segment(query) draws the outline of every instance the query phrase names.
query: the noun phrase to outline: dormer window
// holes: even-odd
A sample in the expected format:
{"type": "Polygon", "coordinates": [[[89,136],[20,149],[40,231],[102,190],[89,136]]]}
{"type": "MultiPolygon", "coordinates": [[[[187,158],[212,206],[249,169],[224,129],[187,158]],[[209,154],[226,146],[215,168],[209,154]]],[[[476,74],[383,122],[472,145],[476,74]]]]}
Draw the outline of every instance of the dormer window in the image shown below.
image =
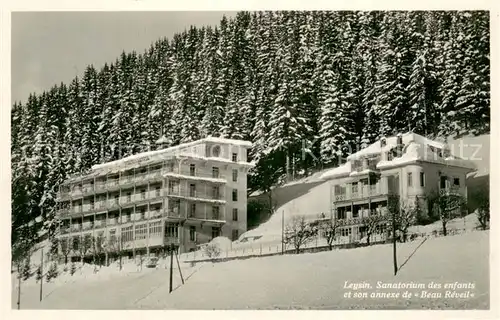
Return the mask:
{"type": "Polygon", "coordinates": [[[385,147],[386,145],[386,139],[384,136],[382,139],[381,137],[380,143],[381,147],[385,147]]]}

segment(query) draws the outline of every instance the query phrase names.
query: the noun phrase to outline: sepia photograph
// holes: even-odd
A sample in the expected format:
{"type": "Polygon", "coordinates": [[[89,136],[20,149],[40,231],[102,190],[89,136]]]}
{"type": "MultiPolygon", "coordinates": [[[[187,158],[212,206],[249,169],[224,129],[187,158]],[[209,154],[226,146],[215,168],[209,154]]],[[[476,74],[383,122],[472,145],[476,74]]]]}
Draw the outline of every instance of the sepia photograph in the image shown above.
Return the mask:
{"type": "Polygon", "coordinates": [[[296,10],[258,11],[11,11],[10,199],[10,309],[15,310],[490,310],[490,10],[296,10]]]}

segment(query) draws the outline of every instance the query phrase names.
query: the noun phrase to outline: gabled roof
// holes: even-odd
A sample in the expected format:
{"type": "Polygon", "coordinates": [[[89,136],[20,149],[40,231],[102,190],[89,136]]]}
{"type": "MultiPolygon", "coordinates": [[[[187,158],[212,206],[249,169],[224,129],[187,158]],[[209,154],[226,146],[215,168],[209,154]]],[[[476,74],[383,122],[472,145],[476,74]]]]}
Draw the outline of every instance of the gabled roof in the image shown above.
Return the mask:
{"type": "MultiPolygon", "coordinates": [[[[352,154],[347,157],[348,160],[352,160],[361,158],[365,156],[379,154],[382,152],[386,152],[397,146],[397,136],[386,137],[386,145],[383,147],[381,147],[381,142],[382,141],[378,140],[367,147],[357,152],[352,154]]],[[[407,144],[413,141],[421,145],[431,146],[435,148],[443,149],[446,145],[444,143],[432,140],[415,133],[406,133],[402,135],[403,144],[407,144]]]]}

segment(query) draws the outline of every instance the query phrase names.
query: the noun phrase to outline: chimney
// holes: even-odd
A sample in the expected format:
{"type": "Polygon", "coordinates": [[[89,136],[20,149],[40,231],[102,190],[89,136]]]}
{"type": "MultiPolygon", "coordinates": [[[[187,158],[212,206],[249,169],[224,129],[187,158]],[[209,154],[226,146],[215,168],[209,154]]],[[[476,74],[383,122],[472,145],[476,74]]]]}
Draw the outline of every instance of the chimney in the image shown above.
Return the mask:
{"type": "Polygon", "coordinates": [[[397,145],[399,146],[403,144],[403,140],[402,135],[400,132],[397,136],[397,145]]]}

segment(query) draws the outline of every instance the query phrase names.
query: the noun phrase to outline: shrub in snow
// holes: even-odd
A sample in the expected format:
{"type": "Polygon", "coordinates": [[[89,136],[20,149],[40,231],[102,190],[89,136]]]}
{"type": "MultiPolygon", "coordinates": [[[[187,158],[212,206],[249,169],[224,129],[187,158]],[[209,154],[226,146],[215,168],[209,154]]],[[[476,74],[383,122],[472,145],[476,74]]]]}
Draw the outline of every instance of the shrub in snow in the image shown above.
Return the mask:
{"type": "Polygon", "coordinates": [[[36,280],[38,281],[42,279],[43,278],[42,271],[41,267],[38,267],[36,273],[36,280]]]}
{"type": "Polygon", "coordinates": [[[23,265],[21,273],[22,273],[22,278],[24,281],[30,278],[31,276],[31,268],[29,256],[25,261],[24,265],[23,265]]]}
{"type": "Polygon", "coordinates": [[[204,251],[205,255],[209,258],[216,258],[220,255],[221,251],[220,247],[215,243],[211,243],[206,246],[205,245],[204,251]]]}
{"type": "Polygon", "coordinates": [[[46,278],[47,282],[51,282],[50,281],[58,276],[58,270],[57,263],[55,262],[53,262],[50,267],[48,271],[47,270],[46,278]]]}
{"type": "Polygon", "coordinates": [[[71,265],[70,270],[70,274],[71,276],[75,274],[74,273],[76,272],[76,266],[74,262],[72,262],[71,265]]]}

